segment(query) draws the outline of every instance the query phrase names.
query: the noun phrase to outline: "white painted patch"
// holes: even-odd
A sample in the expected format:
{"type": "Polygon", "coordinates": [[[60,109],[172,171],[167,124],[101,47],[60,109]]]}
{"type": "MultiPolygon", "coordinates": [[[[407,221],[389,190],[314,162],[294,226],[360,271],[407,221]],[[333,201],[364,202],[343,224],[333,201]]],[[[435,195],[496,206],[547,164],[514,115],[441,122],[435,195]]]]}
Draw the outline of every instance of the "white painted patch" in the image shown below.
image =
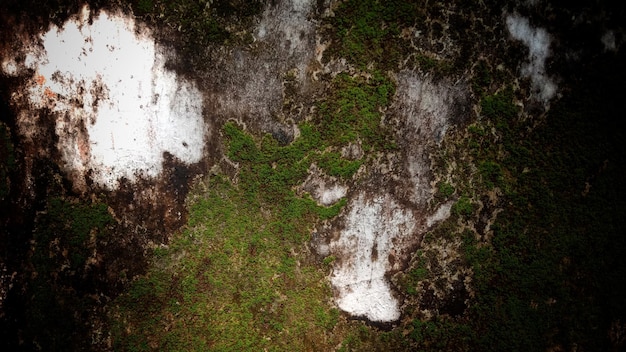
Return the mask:
{"type": "Polygon", "coordinates": [[[507,28],[513,39],[521,41],[529,48],[528,62],[522,66],[522,75],[531,78],[533,89],[537,92],[540,99],[546,103],[556,95],[557,86],[547,74],[545,70],[545,62],[550,54],[550,35],[542,28],[534,28],[530,26],[528,19],[522,17],[517,14],[507,15],[506,22],[507,28]]]}
{"type": "Polygon", "coordinates": [[[338,238],[330,243],[331,252],[341,259],[336,262],[331,278],[331,282],[335,290],[336,304],[343,310],[352,315],[365,317],[371,321],[388,322],[396,320],[400,317],[399,302],[393,295],[389,284],[384,276],[388,270],[396,269],[389,258],[397,255],[395,246],[401,244],[405,238],[414,235],[415,221],[411,212],[402,208],[388,193],[369,199],[362,193],[358,198],[351,202],[344,229],[338,238]]]}
{"type": "MultiPolygon", "coordinates": [[[[40,37],[41,46],[26,47],[26,59],[23,65],[35,71],[27,84],[29,106],[23,109],[46,108],[53,112],[57,118],[56,132],[59,138],[58,148],[61,152],[66,169],[80,176],[75,178],[76,183],[84,182],[84,176],[91,170],[91,178],[96,184],[109,189],[116,188],[120,179],[125,178],[133,182],[138,174],[146,177],[155,177],[162,172],[163,153],[168,152],[185,163],[197,163],[203,155],[206,128],[202,116],[202,95],[193,83],[183,79],[165,68],[166,50],[158,47],[147,29],[138,28],[131,17],[103,12],[89,22],[89,10],[85,7],[82,13],[66,22],[62,28],[52,27],[40,37]]],[[[18,69],[12,69],[9,61],[1,66],[6,74],[16,74],[18,69]]]]}

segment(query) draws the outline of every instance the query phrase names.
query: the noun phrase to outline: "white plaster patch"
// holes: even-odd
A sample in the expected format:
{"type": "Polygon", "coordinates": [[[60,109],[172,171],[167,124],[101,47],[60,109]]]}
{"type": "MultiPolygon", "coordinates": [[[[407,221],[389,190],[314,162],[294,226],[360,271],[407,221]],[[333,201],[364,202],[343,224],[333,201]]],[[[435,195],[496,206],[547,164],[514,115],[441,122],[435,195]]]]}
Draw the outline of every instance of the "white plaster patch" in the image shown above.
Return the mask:
{"type": "Polygon", "coordinates": [[[397,262],[390,261],[390,257],[399,255],[395,247],[408,237],[414,235],[415,220],[411,211],[404,209],[388,194],[380,195],[370,199],[362,194],[350,203],[350,211],[346,219],[346,224],[338,239],[334,240],[330,243],[330,251],[341,259],[336,262],[331,279],[335,292],[336,304],[343,310],[352,315],[365,317],[371,321],[388,322],[396,320],[400,317],[399,301],[393,296],[390,286],[385,277],[386,272],[396,268],[397,262]]]}
{"type": "MultiPolygon", "coordinates": [[[[103,11],[89,22],[89,11],[86,6],[80,14],[67,21],[62,28],[52,27],[40,37],[41,45],[27,46],[24,67],[35,71],[24,89],[27,93],[28,106],[23,106],[24,110],[47,108],[57,116],[56,132],[59,138],[58,146],[66,169],[77,175],[73,180],[80,185],[91,169],[91,179],[100,186],[113,190],[123,177],[133,182],[138,174],[149,178],[158,176],[162,172],[163,155],[166,151],[185,163],[197,163],[203,155],[206,128],[202,116],[202,96],[194,83],[183,79],[165,68],[166,50],[157,46],[149,30],[135,26],[133,18],[103,11]]],[[[5,73],[14,75],[27,70],[10,67],[13,61],[4,61],[2,67],[5,73]]]]}
{"type": "Polygon", "coordinates": [[[521,72],[523,76],[530,77],[535,91],[543,102],[546,103],[556,95],[557,86],[547,74],[545,70],[545,62],[550,54],[550,37],[544,28],[534,28],[530,26],[528,19],[522,17],[517,14],[507,15],[506,22],[507,28],[513,39],[521,41],[529,48],[528,61],[530,62],[523,64],[521,72]]]}

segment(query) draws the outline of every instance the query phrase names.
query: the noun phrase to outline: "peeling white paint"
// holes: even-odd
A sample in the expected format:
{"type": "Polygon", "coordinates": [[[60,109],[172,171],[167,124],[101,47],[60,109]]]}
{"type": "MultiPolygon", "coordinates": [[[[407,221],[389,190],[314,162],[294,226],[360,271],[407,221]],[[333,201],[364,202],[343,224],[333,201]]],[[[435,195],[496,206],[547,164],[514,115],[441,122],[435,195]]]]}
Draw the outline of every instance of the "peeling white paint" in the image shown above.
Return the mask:
{"type": "Polygon", "coordinates": [[[415,220],[411,211],[404,209],[388,194],[380,195],[369,200],[363,192],[359,197],[352,201],[344,230],[340,234],[339,238],[330,243],[331,253],[336,253],[339,259],[334,268],[331,280],[335,293],[336,302],[339,308],[355,316],[362,316],[372,321],[387,322],[397,320],[400,315],[399,302],[393,294],[384,274],[395,268],[395,263],[389,258],[397,255],[395,246],[414,234],[415,220]]]}
{"type": "Polygon", "coordinates": [[[507,15],[506,22],[507,28],[513,39],[521,41],[529,48],[528,62],[523,65],[521,72],[523,76],[531,78],[533,88],[537,93],[541,100],[546,103],[556,95],[557,86],[547,74],[545,68],[545,61],[550,55],[550,46],[551,38],[544,28],[534,28],[530,26],[528,19],[522,17],[517,14],[507,15]]]}
{"type": "Polygon", "coordinates": [[[27,67],[35,72],[28,80],[24,89],[27,93],[27,106],[22,106],[23,110],[47,109],[57,116],[56,132],[59,138],[58,146],[66,168],[79,186],[90,171],[92,181],[103,187],[114,189],[122,178],[134,181],[137,175],[151,178],[161,174],[163,155],[166,151],[185,163],[197,163],[203,155],[206,128],[202,116],[202,95],[193,82],[183,79],[165,68],[167,50],[157,46],[149,30],[135,25],[133,18],[119,14],[112,14],[102,11],[90,21],[90,12],[86,6],[82,13],[69,20],[60,28],[53,26],[38,38],[41,44],[25,47],[26,58],[21,69],[12,67],[13,60],[3,62],[2,69],[7,75],[25,74],[27,67]]]}

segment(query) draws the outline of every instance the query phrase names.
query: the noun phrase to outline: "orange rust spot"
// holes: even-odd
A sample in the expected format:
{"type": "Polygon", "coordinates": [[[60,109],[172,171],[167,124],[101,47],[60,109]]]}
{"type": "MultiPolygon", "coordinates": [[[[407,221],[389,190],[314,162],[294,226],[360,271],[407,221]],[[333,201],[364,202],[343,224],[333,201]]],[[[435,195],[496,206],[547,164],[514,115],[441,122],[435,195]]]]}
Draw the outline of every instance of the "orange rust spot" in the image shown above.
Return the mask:
{"type": "Polygon", "coordinates": [[[37,75],[35,81],[36,79],[36,83],[41,86],[45,83],[46,79],[43,75],[37,75]]]}
{"type": "Polygon", "coordinates": [[[57,95],[48,87],[46,87],[44,91],[44,95],[47,97],[52,98],[56,98],[57,95]]]}

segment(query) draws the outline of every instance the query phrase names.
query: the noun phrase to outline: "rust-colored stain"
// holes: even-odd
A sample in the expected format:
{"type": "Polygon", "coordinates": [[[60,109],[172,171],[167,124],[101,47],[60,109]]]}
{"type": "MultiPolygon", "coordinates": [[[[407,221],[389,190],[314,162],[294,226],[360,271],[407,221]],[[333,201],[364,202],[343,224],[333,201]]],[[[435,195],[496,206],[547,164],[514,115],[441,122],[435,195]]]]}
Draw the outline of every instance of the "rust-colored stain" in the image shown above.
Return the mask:
{"type": "Polygon", "coordinates": [[[89,160],[90,154],[90,147],[88,137],[81,134],[78,139],[77,141],[77,145],[79,153],[81,160],[85,163],[89,160]]]}
{"type": "Polygon", "coordinates": [[[44,90],[44,95],[49,98],[56,98],[57,94],[52,91],[49,87],[46,87],[44,90]]]}
{"type": "Polygon", "coordinates": [[[42,75],[37,75],[36,78],[36,82],[39,86],[43,86],[46,81],[46,78],[42,75]]]}

